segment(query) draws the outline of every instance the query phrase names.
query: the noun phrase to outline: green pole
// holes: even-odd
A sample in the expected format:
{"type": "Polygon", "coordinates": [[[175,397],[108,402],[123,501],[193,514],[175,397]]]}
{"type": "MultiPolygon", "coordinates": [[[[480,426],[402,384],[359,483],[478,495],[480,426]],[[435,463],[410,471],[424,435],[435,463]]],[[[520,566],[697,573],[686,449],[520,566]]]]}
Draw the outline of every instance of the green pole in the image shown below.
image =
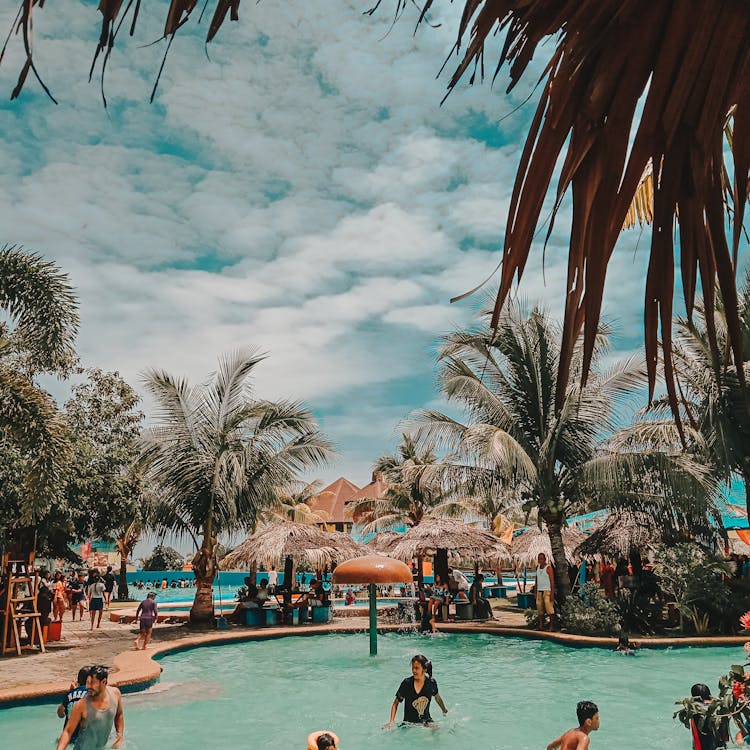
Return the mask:
{"type": "Polygon", "coordinates": [[[374,583],[369,583],[369,622],[370,644],[370,656],[377,656],[377,626],[376,587],[374,583]]]}

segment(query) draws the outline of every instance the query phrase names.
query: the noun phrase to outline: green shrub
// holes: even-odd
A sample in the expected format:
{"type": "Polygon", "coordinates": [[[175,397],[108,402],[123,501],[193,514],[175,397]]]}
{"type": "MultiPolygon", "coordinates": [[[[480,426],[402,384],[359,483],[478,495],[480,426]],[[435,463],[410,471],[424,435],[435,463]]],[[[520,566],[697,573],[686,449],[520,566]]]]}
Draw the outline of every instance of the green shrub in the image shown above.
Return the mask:
{"type": "Polygon", "coordinates": [[[663,614],[663,607],[661,601],[655,601],[639,590],[620,589],[615,592],[614,602],[620,614],[622,628],[626,633],[653,634],[662,632],[664,627],[663,614]]]}
{"type": "Polygon", "coordinates": [[[595,582],[587,582],[579,592],[568,597],[560,613],[561,626],[568,632],[585,635],[612,635],[618,632],[620,628],[620,614],[616,605],[602,596],[598,586],[595,582]]]}

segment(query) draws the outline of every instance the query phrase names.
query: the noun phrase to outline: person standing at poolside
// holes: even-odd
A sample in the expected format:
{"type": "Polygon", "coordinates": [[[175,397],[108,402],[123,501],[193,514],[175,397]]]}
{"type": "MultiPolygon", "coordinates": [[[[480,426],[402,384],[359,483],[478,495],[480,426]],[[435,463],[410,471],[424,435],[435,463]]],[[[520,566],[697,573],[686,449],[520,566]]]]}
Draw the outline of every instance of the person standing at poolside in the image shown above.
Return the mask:
{"type": "Polygon", "coordinates": [[[549,629],[552,630],[553,626],[554,608],[554,594],[555,576],[553,567],[547,563],[546,556],[543,552],[538,554],[538,565],[536,573],[536,603],[538,618],[538,630],[545,630],[545,615],[549,615],[550,619],[549,629]]]}
{"type": "Polygon", "coordinates": [[[87,683],[87,695],[75,704],[55,749],[65,750],[76,730],[80,729],[75,745],[76,750],[99,750],[105,747],[114,725],[117,735],[113,748],[120,748],[124,737],[124,718],[120,690],[108,686],[108,668],[102,665],[96,665],[91,668],[87,683]]]}
{"type": "Polygon", "coordinates": [[[68,586],[71,593],[71,604],[72,620],[75,621],[76,608],[79,610],[79,619],[82,620],[84,609],[84,602],[86,597],[84,575],[81,570],[76,576],[72,576],[68,586]]]}
{"type": "Polygon", "coordinates": [[[108,612],[110,608],[111,597],[114,589],[116,579],[111,565],[107,567],[106,572],[103,577],[103,581],[105,585],[105,605],[108,612]]]}
{"type": "Polygon", "coordinates": [[[156,592],[149,592],[146,599],[141,602],[138,607],[136,613],[136,621],[140,621],[139,635],[134,642],[134,646],[135,650],[145,650],[152,636],[152,629],[158,618],[158,608],[155,600],[156,592]],[[143,639],[143,645],[139,646],[141,639],[143,639]]]}
{"type": "Polygon", "coordinates": [[[98,614],[96,627],[100,628],[104,604],[105,584],[102,580],[98,570],[96,568],[91,571],[91,577],[89,583],[86,588],[86,596],[88,600],[91,624],[90,630],[94,630],[94,622],[98,614]]]}
{"type": "Polygon", "coordinates": [[[416,724],[433,724],[429,709],[433,696],[445,715],[448,711],[439,693],[437,683],[432,676],[432,664],[424,655],[416,655],[411,659],[412,677],[404,679],[398,689],[392,705],[390,717],[387,727],[393,726],[399,704],[404,702],[404,722],[416,724]]]}
{"type": "Polygon", "coordinates": [[[56,622],[62,622],[64,612],[67,606],[66,588],[65,581],[61,572],[57,570],[54,575],[54,580],[52,584],[53,598],[52,607],[53,617],[56,622]]]}
{"type": "Polygon", "coordinates": [[[591,701],[582,701],[577,704],[576,711],[579,726],[568,731],[547,745],[547,750],[587,750],[590,742],[589,732],[598,730],[600,726],[599,713],[598,707],[591,701]]]}

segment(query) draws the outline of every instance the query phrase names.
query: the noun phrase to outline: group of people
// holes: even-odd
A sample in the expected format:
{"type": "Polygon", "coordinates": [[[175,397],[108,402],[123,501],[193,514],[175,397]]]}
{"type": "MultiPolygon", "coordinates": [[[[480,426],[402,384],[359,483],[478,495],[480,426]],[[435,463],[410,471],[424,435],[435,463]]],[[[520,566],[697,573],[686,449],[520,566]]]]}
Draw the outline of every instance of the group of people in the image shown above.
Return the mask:
{"type": "Polygon", "coordinates": [[[445,579],[437,572],[434,577],[433,585],[419,589],[418,596],[422,626],[422,630],[430,629],[436,633],[436,619],[443,606],[452,603],[471,603],[474,607],[474,614],[477,619],[494,619],[490,603],[484,594],[484,575],[478,572],[471,583],[461,570],[449,567],[445,579]]]}
{"type": "MultiPolygon", "coordinates": [[[[391,706],[389,719],[385,727],[390,729],[395,723],[399,707],[403,703],[403,723],[428,726],[434,724],[430,711],[433,698],[444,714],[448,714],[448,709],[440,693],[434,676],[432,663],[424,655],[418,654],[411,658],[411,676],[406,678],[400,683],[391,706]]],[[[576,707],[578,725],[566,731],[547,745],[547,750],[588,750],[591,732],[598,730],[600,726],[599,708],[592,701],[580,701],[576,707]]],[[[326,750],[339,748],[339,738],[329,729],[311,733],[307,739],[307,750],[326,750]]],[[[697,748],[697,750],[708,750],[708,748],[697,748]]]]}
{"type": "Polygon", "coordinates": [[[98,750],[105,748],[114,727],[117,736],[112,748],[120,748],[124,738],[124,718],[121,695],[119,689],[108,686],[109,670],[105,665],[95,665],[80,669],[76,682],[71,684],[70,689],[57,709],[58,716],[64,719],[63,729],[56,746],[56,750],[66,750],[71,743],[77,750],[98,750]]]}

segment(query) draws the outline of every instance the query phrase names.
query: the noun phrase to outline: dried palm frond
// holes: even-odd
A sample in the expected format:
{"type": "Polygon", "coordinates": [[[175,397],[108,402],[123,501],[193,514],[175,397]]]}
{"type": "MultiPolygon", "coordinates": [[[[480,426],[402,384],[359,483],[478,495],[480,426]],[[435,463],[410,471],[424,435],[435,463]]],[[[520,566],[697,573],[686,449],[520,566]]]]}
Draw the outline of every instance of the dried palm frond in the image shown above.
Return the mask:
{"type": "MultiPolygon", "coordinates": [[[[512,560],[518,564],[530,566],[536,564],[538,556],[542,552],[550,562],[553,558],[549,535],[546,527],[531,526],[525,529],[513,538],[511,545],[512,560]]],[[[587,538],[585,534],[570,527],[564,527],[562,531],[562,537],[566,558],[569,564],[575,562],[579,559],[575,549],[587,538]]]]}
{"type": "MultiPolygon", "coordinates": [[[[450,81],[452,91],[470,68],[472,83],[478,68],[483,75],[486,44],[494,44],[499,31],[497,72],[506,62],[510,65],[510,90],[518,83],[542,42],[553,36],[556,40],[547,65],[540,100],[523,150],[513,190],[505,236],[501,277],[493,318],[495,325],[515,279],[522,276],[559,156],[564,155],[552,221],[570,187],[573,201],[562,355],[557,378],[558,409],[563,405],[574,346],[580,332],[584,331],[584,381],[588,373],[599,322],[607,268],[648,164],[653,164],[653,229],[646,287],[645,338],[650,395],[654,392],[658,360],[658,336],[661,331],[668,398],[675,415],[678,401],[671,357],[671,324],[675,277],[673,225],[679,221],[682,282],[687,313],[691,316],[699,277],[707,313],[713,313],[717,281],[726,308],[730,345],[735,363],[743,361],[734,274],[750,174],[750,5],[726,0],[524,0],[466,0],[455,49],[469,36],[464,54],[450,81]],[[732,211],[725,211],[723,184],[726,172],[723,155],[725,125],[730,116],[733,122],[732,211]],[[724,230],[728,213],[734,224],[731,248],[724,230]]],[[[425,0],[420,19],[428,13],[435,0],[425,0]]],[[[649,214],[645,200],[641,202],[644,219],[649,214]]]]}
{"type": "Polygon", "coordinates": [[[463,557],[495,563],[510,558],[510,548],[492,533],[455,519],[437,518],[429,518],[387,542],[380,550],[389,556],[405,561],[434,554],[438,548],[456,552],[463,557]]]}
{"type": "MultiPolygon", "coordinates": [[[[125,5],[124,0],[100,0],[98,10],[102,15],[101,28],[89,74],[90,81],[99,57],[103,52],[101,72],[102,97],[105,108],[107,104],[103,86],[106,67],[119,32],[132,10],[129,35],[133,37],[141,5],[141,0],[129,0],[125,5]]],[[[34,7],[44,8],[44,0],[21,0],[20,7],[7,38],[0,52],[0,64],[12,34],[22,32],[26,58],[10,99],[16,99],[21,92],[30,71],[53,102],[58,103],[42,80],[33,62],[33,28],[32,17],[34,7]]],[[[151,96],[153,101],[171,44],[178,30],[188,22],[197,5],[197,0],[171,0],[167,12],[162,40],[167,41],[164,57],[151,96]]],[[[237,21],[240,0],[216,0],[215,8],[206,37],[207,44],[213,40],[229,14],[230,20],[237,21]]]]}
{"type": "Polygon", "coordinates": [[[313,525],[285,522],[263,527],[249,537],[221,560],[220,567],[224,569],[247,568],[288,557],[306,561],[317,568],[372,553],[371,549],[354,541],[350,536],[344,533],[325,531],[313,525]]]}

